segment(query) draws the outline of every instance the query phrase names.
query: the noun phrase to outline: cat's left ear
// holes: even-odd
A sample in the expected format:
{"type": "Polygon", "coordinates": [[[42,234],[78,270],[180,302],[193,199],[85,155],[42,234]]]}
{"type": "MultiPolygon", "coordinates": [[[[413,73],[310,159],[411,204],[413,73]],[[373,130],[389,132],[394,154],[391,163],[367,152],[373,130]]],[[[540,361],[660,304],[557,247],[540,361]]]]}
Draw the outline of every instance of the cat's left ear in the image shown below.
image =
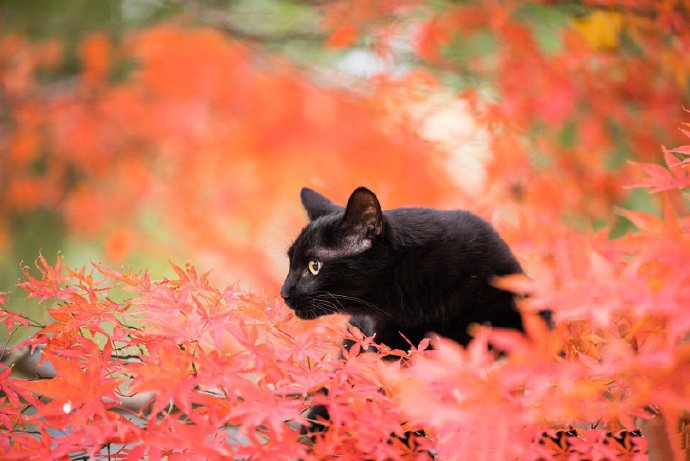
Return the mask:
{"type": "Polygon", "coordinates": [[[355,236],[359,239],[371,239],[382,233],[383,227],[383,217],[381,208],[376,195],[365,187],[358,187],[351,195],[348,201],[345,213],[342,221],[340,227],[345,233],[355,236]]]}

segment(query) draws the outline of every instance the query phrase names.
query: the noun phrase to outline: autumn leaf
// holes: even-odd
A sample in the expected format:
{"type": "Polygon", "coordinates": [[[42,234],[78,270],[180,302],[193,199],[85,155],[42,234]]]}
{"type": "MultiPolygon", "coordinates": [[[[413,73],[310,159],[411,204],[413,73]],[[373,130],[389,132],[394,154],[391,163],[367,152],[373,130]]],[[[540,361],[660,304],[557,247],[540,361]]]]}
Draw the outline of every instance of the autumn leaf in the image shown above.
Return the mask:
{"type": "Polygon", "coordinates": [[[574,29],[580,34],[593,49],[610,49],[618,47],[622,28],[623,18],[623,14],[615,11],[596,10],[584,17],[575,21],[573,25],[574,29]]]}
{"type": "Polygon", "coordinates": [[[668,150],[664,147],[664,159],[666,164],[666,168],[656,164],[642,163],[637,163],[631,162],[632,165],[641,171],[646,175],[646,179],[642,182],[630,187],[643,187],[648,188],[653,192],[661,192],[669,190],[682,189],[690,187],[690,165],[683,160],[679,160],[673,153],[677,150],[668,150]]]}
{"type": "Polygon", "coordinates": [[[152,414],[156,415],[164,409],[172,404],[178,405],[184,412],[190,412],[192,402],[187,398],[198,382],[193,369],[193,360],[189,353],[174,345],[163,343],[155,351],[155,356],[143,357],[141,363],[133,363],[127,369],[136,376],[129,386],[132,392],[140,392],[153,391],[158,393],[151,409],[152,414]]]}
{"type": "Polygon", "coordinates": [[[31,275],[26,267],[22,269],[24,277],[27,281],[17,285],[28,292],[28,298],[38,297],[42,301],[54,297],[68,301],[70,295],[75,292],[73,287],[64,289],[61,285],[64,280],[62,272],[62,260],[59,255],[54,266],[49,265],[46,259],[43,255],[39,255],[35,263],[36,268],[42,276],[40,280],[35,278],[31,275]]]}
{"type": "Polygon", "coordinates": [[[109,71],[111,47],[108,38],[103,34],[92,34],[83,41],[80,49],[83,67],[83,76],[84,80],[87,85],[93,85],[103,83],[109,71]]]}
{"type": "Polygon", "coordinates": [[[329,47],[336,48],[345,48],[353,44],[357,38],[358,32],[356,26],[351,23],[344,23],[330,35],[326,43],[329,47]]]}
{"type": "Polygon", "coordinates": [[[5,310],[0,310],[0,323],[4,323],[8,330],[12,330],[16,323],[25,327],[28,327],[31,321],[24,316],[20,314],[13,313],[5,310]]]}

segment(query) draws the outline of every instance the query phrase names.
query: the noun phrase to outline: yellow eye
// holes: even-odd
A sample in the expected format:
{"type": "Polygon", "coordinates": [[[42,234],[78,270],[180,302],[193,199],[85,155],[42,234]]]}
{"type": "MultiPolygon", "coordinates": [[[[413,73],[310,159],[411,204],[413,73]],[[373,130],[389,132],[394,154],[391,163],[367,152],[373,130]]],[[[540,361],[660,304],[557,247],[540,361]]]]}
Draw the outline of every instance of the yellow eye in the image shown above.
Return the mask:
{"type": "Polygon", "coordinates": [[[321,265],[320,261],[313,259],[308,262],[308,268],[311,273],[311,274],[316,275],[318,274],[321,267],[321,265]]]}

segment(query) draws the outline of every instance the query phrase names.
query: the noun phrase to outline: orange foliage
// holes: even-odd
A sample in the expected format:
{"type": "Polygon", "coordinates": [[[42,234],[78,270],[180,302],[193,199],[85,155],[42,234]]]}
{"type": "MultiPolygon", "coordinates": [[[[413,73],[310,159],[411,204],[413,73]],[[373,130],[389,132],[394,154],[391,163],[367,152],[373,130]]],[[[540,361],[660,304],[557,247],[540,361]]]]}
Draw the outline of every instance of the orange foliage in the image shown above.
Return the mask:
{"type": "MultiPolygon", "coordinates": [[[[624,185],[629,184],[634,173],[621,161],[623,157],[645,161],[655,160],[658,144],[680,142],[681,138],[672,128],[682,116],[682,106],[689,96],[690,67],[686,58],[690,43],[690,29],[683,5],[673,0],[659,2],[591,1],[584,3],[614,7],[615,11],[594,9],[587,15],[560,27],[553,49],[545,49],[539,38],[540,28],[557,27],[548,25],[532,25],[524,18],[537,17],[539,10],[528,9],[543,3],[536,1],[500,2],[484,0],[431,10],[422,2],[415,8],[408,2],[387,3],[386,16],[373,14],[360,26],[361,34],[374,37],[391,34],[391,22],[396,27],[398,37],[416,36],[416,55],[438,73],[481,79],[497,94],[488,100],[480,94],[485,90],[466,89],[464,96],[473,103],[479,118],[496,127],[492,141],[494,158],[489,166],[492,182],[487,208],[513,203],[520,208],[534,205],[540,210],[565,216],[577,215],[592,219],[610,219],[613,205],[621,202],[626,196],[624,185]],[[475,56],[469,46],[474,38],[490,36],[493,42],[493,52],[475,56]]],[[[335,23],[334,17],[346,18],[348,5],[357,6],[357,1],[333,5],[327,24],[335,23]]],[[[395,76],[384,79],[386,88],[395,76]]]]}
{"type": "MultiPolygon", "coordinates": [[[[140,215],[146,213],[175,235],[174,242],[159,242],[162,255],[170,245],[212,260],[217,268],[231,269],[231,277],[273,288],[283,269],[277,271],[270,257],[282,256],[286,227],[294,232],[302,219],[294,200],[301,185],[311,184],[341,200],[356,185],[370,184],[390,206],[414,203],[434,203],[451,190],[450,182],[429,145],[410,132],[388,121],[385,108],[375,98],[358,98],[341,91],[315,87],[289,66],[276,60],[266,62],[262,71],[247,48],[210,30],[163,26],[128,37],[121,46],[112,45],[102,35],[89,36],[82,45],[83,83],[56,94],[34,89],[31,63],[14,92],[10,115],[22,129],[9,133],[10,165],[15,172],[3,186],[6,191],[4,208],[14,214],[43,205],[63,214],[70,231],[85,237],[108,233],[119,236],[135,227],[140,215]],[[123,83],[106,84],[110,57],[137,61],[137,67],[123,83]],[[32,167],[39,159],[47,165],[45,173],[32,167]]],[[[109,243],[106,255],[120,261],[130,252],[148,251],[141,240],[127,238],[127,245],[109,243]]],[[[13,36],[3,40],[19,43],[13,52],[4,47],[6,61],[12,63],[33,47],[13,36]]]]}
{"type": "Polygon", "coordinates": [[[644,439],[612,443],[612,434],[661,412],[673,422],[690,409],[689,286],[690,216],[682,194],[689,186],[690,146],[662,150],[665,165],[657,164],[660,141],[674,146],[687,131],[675,132],[689,78],[690,27],[679,2],[587,1],[601,6],[558,31],[559,48],[546,51],[519,13],[522,6],[543,3],[484,0],[431,9],[424,2],[351,0],[324,6],[327,45],[341,49],[361,42],[357,34],[371,34],[372,49],[395,62],[394,38],[414,37],[413,57],[423,63],[404,75],[377,75],[365,95],[317,85],[279,57],[263,55],[215,30],[166,24],[127,34],[118,44],[97,33],[84,39],[79,48],[80,76],[68,82],[46,83],[37,76],[61,65],[63,52],[57,42],[31,43],[17,35],[0,35],[0,92],[4,129],[0,144],[0,247],[10,245],[9,221],[41,208],[61,215],[73,237],[101,240],[107,260],[122,263],[131,255],[167,255],[173,250],[215,268],[216,278],[247,281],[269,292],[268,299],[230,287],[222,289],[192,267],[172,267],[176,277],[155,281],[146,273],[118,272],[97,264],[94,274],[38,258],[38,277],[25,269],[21,289],[48,306],[52,324],[45,326],[2,308],[0,319],[10,330],[19,325],[39,330],[24,344],[40,350],[55,376],[26,385],[0,364],[0,449],[7,459],[61,459],[83,453],[97,459],[231,459],[425,459],[432,447],[441,459],[644,459],[644,439]],[[496,283],[529,296],[521,302],[528,336],[477,328],[475,341],[466,349],[438,340],[432,352],[423,344],[408,350],[337,356],[342,335],[366,350],[373,340],[343,328],[341,318],[302,323],[271,296],[284,269],[284,248],[304,220],[296,195],[301,185],[312,185],[341,203],[355,186],[364,184],[375,190],[385,207],[420,204],[470,208],[490,218],[518,255],[530,277],[512,277],[496,283]],[[464,180],[445,166],[452,155],[421,137],[419,127],[428,117],[411,109],[427,102],[447,72],[480,76],[493,98],[468,89],[462,95],[478,120],[491,127],[487,183],[469,197],[456,185],[464,180]],[[330,407],[330,428],[309,447],[295,430],[304,409],[316,402],[330,407]],[[631,186],[660,193],[661,216],[620,208],[631,186]],[[490,35],[495,47],[491,55],[458,60],[452,47],[479,34],[490,35]],[[609,238],[616,218],[623,217],[638,230],[613,241],[609,238]],[[549,332],[534,317],[544,307],[553,311],[557,327],[549,332]],[[379,360],[385,355],[406,356],[405,366],[379,360]],[[580,436],[561,436],[557,431],[575,426],[580,436]],[[510,353],[498,360],[488,343],[510,353]],[[144,399],[144,405],[133,410],[129,399],[144,399]],[[591,230],[594,219],[605,223],[599,231],[591,230]],[[424,429],[404,442],[403,434],[424,429]],[[326,385],[329,395],[314,392],[326,385]]]}
{"type": "Polygon", "coordinates": [[[395,34],[415,37],[420,59],[444,71],[467,70],[485,78],[496,89],[499,99],[489,104],[470,91],[465,93],[480,120],[498,127],[491,139],[493,159],[488,166],[489,185],[470,202],[453,184],[452,177],[461,174],[444,168],[444,153],[415,134],[418,119],[401,115],[428,90],[439,84],[419,69],[402,78],[378,75],[376,91],[365,97],[317,86],[277,57],[258,61],[251,50],[213,30],[162,26],[127,36],[117,45],[99,33],[86,37],[80,47],[81,79],[58,92],[36,82],[35,71],[56,66],[61,54],[55,42],[33,45],[14,35],[2,37],[2,87],[12,128],[0,147],[7,152],[1,168],[11,171],[3,185],[2,208],[12,217],[43,206],[63,215],[69,231],[90,239],[105,235],[142,234],[113,252],[113,240],[101,241],[111,262],[126,260],[129,254],[192,256],[255,286],[274,288],[283,272],[275,267],[287,242],[284,229],[295,232],[301,219],[294,195],[301,185],[312,185],[339,200],[361,183],[377,191],[386,207],[416,204],[468,207],[485,215],[532,218],[548,223],[551,218],[575,220],[580,226],[592,219],[611,220],[613,205],[621,203],[636,171],[620,161],[621,150],[634,160],[650,162],[660,142],[673,143],[676,135],[670,128],[678,121],[688,72],[684,51],[690,39],[671,2],[639,6],[657,13],[651,17],[634,9],[615,14],[618,35],[626,34],[643,52],[636,54],[619,52],[615,43],[591,46],[605,30],[606,13],[595,10],[590,17],[562,30],[560,51],[543,52],[532,31],[515,13],[528,2],[503,3],[486,1],[431,11],[421,2],[336,2],[325,9],[325,27],[332,27],[331,44],[343,47],[354,44],[357,32],[372,34],[374,51],[396,56],[387,44],[395,34]],[[482,31],[496,39],[495,53],[471,58],[462,68],[445,49],[482,31]],[[108,74],[134,63],[122,81],[110,82],[108,74]],[[141,226],[141,216],[157,224],[141,226]]]}

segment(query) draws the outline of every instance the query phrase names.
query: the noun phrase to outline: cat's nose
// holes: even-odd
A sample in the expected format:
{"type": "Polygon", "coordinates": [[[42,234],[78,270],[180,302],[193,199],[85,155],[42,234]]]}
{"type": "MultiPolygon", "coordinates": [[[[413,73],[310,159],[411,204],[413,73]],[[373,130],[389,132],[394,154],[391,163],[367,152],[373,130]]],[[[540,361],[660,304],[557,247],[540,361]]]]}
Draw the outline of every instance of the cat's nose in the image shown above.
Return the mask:
{"type": "Polygon", "coordinates": [[[288,307],[293,307],[295,304],[295,297],[288,294],[283,295],[281,292],[281,295],[285,303],[288,307]]]}
{"type": "Polygon", "coordinates": [[[290,291],[288,286],[284,284],[281,289],[280,294],[283,299],[287,302],[290,297],[290,291]]]}

